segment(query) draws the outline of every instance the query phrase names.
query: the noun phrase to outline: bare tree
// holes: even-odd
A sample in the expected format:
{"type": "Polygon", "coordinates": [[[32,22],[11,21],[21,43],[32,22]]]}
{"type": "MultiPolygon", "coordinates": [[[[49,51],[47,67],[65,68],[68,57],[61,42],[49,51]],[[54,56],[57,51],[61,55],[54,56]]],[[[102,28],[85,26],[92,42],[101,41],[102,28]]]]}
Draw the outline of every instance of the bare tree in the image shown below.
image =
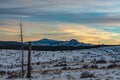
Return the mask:
{"type": "Polygon", "coordinates": [[[20,20],[20,25],[19,23],[20,29],[20,35],[21,41],[21,45],[22,57],[22,62],[21,60],[22,64],[22,79],[24,76],[24,58],[23,45],[23,31],[21,19],[20,20]]]}

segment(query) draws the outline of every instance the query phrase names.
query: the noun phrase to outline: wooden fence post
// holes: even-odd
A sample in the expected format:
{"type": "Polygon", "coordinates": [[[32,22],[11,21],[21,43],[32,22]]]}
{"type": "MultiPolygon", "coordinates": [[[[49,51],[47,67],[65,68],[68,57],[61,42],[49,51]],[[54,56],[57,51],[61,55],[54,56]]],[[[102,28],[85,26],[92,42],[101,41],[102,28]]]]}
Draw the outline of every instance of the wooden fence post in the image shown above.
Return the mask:
{"type": "Polygon", "coordinates": [[[31,51],[32,47],[31,42],[29,42],[29,46],[28,53],[28,58],[27,71],[27,78],[31,78],[31,51]]]}

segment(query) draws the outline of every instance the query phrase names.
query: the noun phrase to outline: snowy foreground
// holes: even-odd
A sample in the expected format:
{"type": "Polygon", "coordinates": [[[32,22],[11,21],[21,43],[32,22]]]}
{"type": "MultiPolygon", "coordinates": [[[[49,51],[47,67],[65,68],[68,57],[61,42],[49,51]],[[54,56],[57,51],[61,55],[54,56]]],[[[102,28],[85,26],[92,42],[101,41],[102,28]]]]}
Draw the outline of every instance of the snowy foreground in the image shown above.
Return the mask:
{"type": "MultiPolygon", "coordinates": [[[[31,80],[120,80],[120,46],[116,46],[112,47],[108,47],[89,49],[80,50],[66,51],[32,51],[32,76],[31,80]]],[[[16,80],[23,79],[20,77],[21,73],[21,51],[17,50],[0,50],[0,80],[11,79],[18,79],[16,80]]],[[[27,67],[26,69],[27,59],[27,51],[24,51],[25,57],[25,63],[24,67],[25,69],[25,76],[24,80],[26,79],[27,67]]]]}

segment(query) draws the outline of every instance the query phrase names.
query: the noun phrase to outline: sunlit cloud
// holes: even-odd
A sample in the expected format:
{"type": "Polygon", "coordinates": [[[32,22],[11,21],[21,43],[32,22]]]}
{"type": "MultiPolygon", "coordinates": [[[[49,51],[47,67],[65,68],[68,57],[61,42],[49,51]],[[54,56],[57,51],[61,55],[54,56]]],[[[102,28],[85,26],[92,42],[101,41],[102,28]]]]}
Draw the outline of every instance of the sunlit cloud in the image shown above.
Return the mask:
{"type": "MultiPolygon", "coordinates": [[[[92,28],[88,27],[90,26],[81,25],[77,24],[78,25],[74,24],[73,25],[71,24],[63,24],[65,25],[60,25],[61,27],[61,31],[71,33],[71,34],[73,38],[77,38],[78,40],[82,42],[93,43],[97,43],[110,44],[109,40],[110,41],[113,40],[114,42],[114,40],[119,43],[120,43],[120,41],[117,41],[113,38],[111,37],[116,36],[120,36],[120,34],[113,33],[111,32],[107,32],[103,30],[92,28]],[[106,42],[107,41],[109,42],[106,42]]],[[[118,38],[119,40],[120,38],[120,37],[118,38]]]]}
{"type": "Polygon", "coordinates": [[[17,32],[17,30],[9,28],[4,28],[0,27],[0,31],[7,32],[15,32],[13,33],[17,32]]]}
{"type": "MultiPolygon", "coordinates": [[[[100,43],[106,44],[110,44],[110,42],[112,39],[115,43],[114,44],[120,43],[119,38],[120,40],[120,38],[116,36],[120,36],[120,34],[115,33],[111,32],[108,32],[101,29],[92,28],[87,25],[81,24],[64,23],[58,22],[33,22],[23,21],[22,24],[23,22],[24,33],[23,31],[24,35],[24,41],[28,41],[37,40],[44,38],[47,38],[61,40],[69,40],[73,38],[74,38],[80,41],[80,42],[91,43],[97,44],[100,43]]],[[[4,22],[4,28],[0,26],[0,30],[6,31],[13,34],[11,35],[6,35],[6,37],[12,36],[12,39],[15,40],[19,41],[19,36],[17,37],[14,35],[18,34],[16,35],[20,34],[19,31],[19,25],[16,25],[17,21],[18,23],[19,21],[12,20],[8,22],[7,20],[6,25],[6,27],[4,22]],[[15,27],[10,27],[13,26],[15,27]]],[[[5,40],[6,38],[4,37],[3,39],[5,40]]],[[[8,38],[7,40],[9,40],[8,38]]]]}

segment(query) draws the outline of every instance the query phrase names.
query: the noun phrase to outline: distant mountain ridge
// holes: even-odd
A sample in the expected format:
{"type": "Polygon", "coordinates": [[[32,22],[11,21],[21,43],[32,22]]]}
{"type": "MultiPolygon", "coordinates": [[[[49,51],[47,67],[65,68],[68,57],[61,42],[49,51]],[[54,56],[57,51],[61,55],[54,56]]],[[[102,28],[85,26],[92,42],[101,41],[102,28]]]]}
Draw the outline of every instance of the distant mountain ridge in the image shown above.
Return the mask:
{"type": "MultiPolygon", "coordinates": [[[[93,44],[88,44],[80,42],[75,39],[72,39],[68,41],[62,41],[54,40],[45,38],[37,41],[31,41],[32,45],[35,46],[90,46],[93,44]]],[[[12,41],[0,41],[0,46],[19,46],[22,44],[20,42],[12,41]]],[[[28,45],[28,42],[24,42],[24,45],[28,45]]]]}
{"type": "Polygon", "coordinates": [[[12,41],[0,41],[0,46],[14,46],[18,45],[17,46],[22,44],[20,42],[12,41]]]}
{"type": "Polygon", "coordinates": [[[74,39],[72,39],[68,41],[62,41],[54,40],[45,38],[37,41],[32,41],[32,43],[31,41],[32,45],[39,46],[91,46],[91,44],[86,44],[78,41],[74,39]]]}

